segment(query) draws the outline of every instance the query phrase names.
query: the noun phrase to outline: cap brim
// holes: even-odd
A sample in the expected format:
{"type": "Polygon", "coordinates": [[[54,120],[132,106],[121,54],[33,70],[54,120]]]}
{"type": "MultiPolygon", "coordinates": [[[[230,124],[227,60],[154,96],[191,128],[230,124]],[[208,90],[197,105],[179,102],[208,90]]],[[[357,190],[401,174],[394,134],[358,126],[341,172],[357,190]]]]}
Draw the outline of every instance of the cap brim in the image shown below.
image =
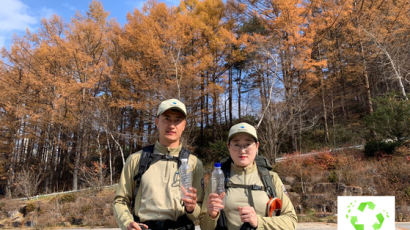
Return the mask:
{"type": "Polygon", "coordinates": [[[186,117],[187,115],[181,108],[177,107],[171,107],[169,108],[168,108],[158,115],[158,116],[169,110],[176,110],[180,112],[186,117]]]}
{"type": "Polygon", "coordinates": [[[254,138],[256,142],[258,142],[258,138],[257,138],[253,135],[248,132],[240,131],[238,132],[236,132],[230,135],[228,139],[228,143],[235,135],[240,134],[242,133],[247,134],[253,138],[254,138]]]}

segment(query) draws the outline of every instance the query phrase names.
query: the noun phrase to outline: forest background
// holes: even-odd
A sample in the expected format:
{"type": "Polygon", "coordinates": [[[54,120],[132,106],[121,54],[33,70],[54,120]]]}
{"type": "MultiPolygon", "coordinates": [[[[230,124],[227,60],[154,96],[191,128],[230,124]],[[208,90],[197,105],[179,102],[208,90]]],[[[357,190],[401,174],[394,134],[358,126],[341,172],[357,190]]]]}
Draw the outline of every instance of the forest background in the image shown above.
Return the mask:
{"type": "Polygon", "coordinates": [[[99,1],[92,1],[86,14],[77,13],[69,22],[65,22],[57,15],[43,20],[38,31],[27,31],[25,35],[15,37],[9,50],[3,48],[0,71],[0,194],[7,197],[27,197],[40,194],[113,184],[117,181],[127,156],[156,140],[154,118],[159,101],[170,98],[178,98],[187,105],[188,115],[184,141],[206,164],[227,155],[226,138],[230,126],[240,121],[246,121],[257,126],[261,144],[260,152],[273,162],[285,153],[304,152],[316,149],[366,144],[365,154],[369,156],[391,153],[408,138],[410,128],[410,105],[408,100],[410,85],[409,1],[403,0],[227,0],[184,0],[175,8],[153,1],[147,2],[141,11],[136,9],[128,14],[126,23],[122,26],[114,20],[107,21],[108,13],[99,1]]]}

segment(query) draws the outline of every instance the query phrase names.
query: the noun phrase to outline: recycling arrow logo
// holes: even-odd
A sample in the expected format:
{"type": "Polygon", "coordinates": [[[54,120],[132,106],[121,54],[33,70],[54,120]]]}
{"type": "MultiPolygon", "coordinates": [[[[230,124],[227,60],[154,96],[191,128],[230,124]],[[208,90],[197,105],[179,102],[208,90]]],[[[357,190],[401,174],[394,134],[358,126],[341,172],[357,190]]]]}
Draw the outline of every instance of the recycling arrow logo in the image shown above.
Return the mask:
{"type": "MultiPolygon", "coordinates": [[[[376,211],[375,218],[377,221],[372,224],[371,227],[374,230],[378,230],[382,228],[385,218],[389,218],[389,217],[388,213],[383,210],[383,212],[379,212],[375,210],[376,206],[372,201],[368,201],[366,202],[361,202],[357,208],[357,210],[364,214],[368,213],[366,212],[371,212],[370,215],[374,215],[374,211],[376,211]]],[[[355,203],[351,203],[348,207],[348,215],[347,213],[346,217],[348,220],[350,216],[350,222],[352,226],[353,226],[355,230],[365,230],[365,224],[361,224],[364,222],[359,222],[359,218],[358,215],[353,214],[349,216],[350,213],[354,213],[352,211],[355,207],[355,203]]]]}

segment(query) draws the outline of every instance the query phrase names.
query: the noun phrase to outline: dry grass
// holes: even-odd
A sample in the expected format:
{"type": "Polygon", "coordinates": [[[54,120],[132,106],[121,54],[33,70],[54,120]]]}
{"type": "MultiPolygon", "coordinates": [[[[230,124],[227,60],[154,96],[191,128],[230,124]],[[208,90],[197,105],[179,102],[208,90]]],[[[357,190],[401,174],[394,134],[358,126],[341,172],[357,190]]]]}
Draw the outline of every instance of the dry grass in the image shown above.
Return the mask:
{"type": "MultiPolygon", "coordinates": [[[[410,202],[410,163],[409,159],[410,147],[402,146],[396,150],[392,157],[378,159],[376,158],[365,158],[363,152],[356,150],[349,150],[333,155],[329,153],[325,153],[314,156],[299,158],[291,158],[275,165],[275,169],[282,178],[289,176],[296,178],[296,182],[291,185],[291,192],[295,192],[302,196],[302,199],[296,199],[291,197],[292,201],[296,207],[305,206],[302,217],[305,218],[312,215],[312,210],[307,210],[307,207],[303,201],[308,197],[312,195],[312,186],[318,183],[329,183],[342,184],[348,186],[356,186],[362,188],[363,195],[386,195],[395,196],[397,213],[396,212],[397,221],[410,221],[410,214],[407,208],[410,202]]],[[[325,194],[331,198],[324,200],[336,200],[338,193],[335,191],[325,194]]]]}
{"type": "Polygon", "coordinates": [[[114,189],[106,189],[101,191],[96,190],[79,193],[74,193],[57,196],[50,198],[33,201],[20,202],[11,200],[2,200],[0,203],[1,213],[0,219],[4,219],[3,227],[12,227],[13,221],[7,217],[7,213],[22,209],[26,206],[27,211],[24,216],[24,221],[20,224],[25,225],[31,222],[36,229],[59,227],[79,226],[96,227],[102,226],[107,227],[117,227],[115,220],[112,213],[112,201],[114,197],[114,189]]]}

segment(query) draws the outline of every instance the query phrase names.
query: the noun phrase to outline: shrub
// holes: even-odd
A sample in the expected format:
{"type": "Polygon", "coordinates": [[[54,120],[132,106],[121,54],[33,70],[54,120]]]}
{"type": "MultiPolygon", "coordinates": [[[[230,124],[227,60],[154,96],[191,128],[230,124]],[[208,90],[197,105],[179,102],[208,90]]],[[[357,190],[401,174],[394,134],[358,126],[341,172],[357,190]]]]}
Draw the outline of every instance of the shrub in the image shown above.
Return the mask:
{"type": "Polygon", "coordinates": [[[400,143],[396,142],[388,142],[372,140],[366,143],[364,152],[366,157],[372,157],[376,156],[377,153],[380,152],[388,154],[393,154],[396,147],[400,145],[400,143]]]}
{"type": "Polygon", "coordinates": [[[76,195],[72,194],[65,194],[63,195],[58,199],[59,203],[71,203],[76,201],[76,195]]]}
{"type": "Polygon", "coordinates": [[[366,124],[370,130],[371,130],[377,135],[376,138],[379,139],[385,139],[389,138],[391,139],[400,141],[404,139],[409,136],[410,130],[410,101],[397,98],[395,95],[387,95],[389,96],[380,97],[375,99],[375,110],[372,114],[368,115],[365,119],[366,124]]]}
{"type": "Polygon", "coordinates": [[[334,171],[332,171],[329,173],[328,180],[330,183],[336,183],[338,180],[338,176],[336,172],[334,171]]]}
{"type": "Polygon", "coordinates": [[[26,206],[26,212],[28,213],[32,212],[36,209],[36,205],[33,203],[28,203],[26,206]]]}
{"type": "Polygon", "coordinates": [[[334,169],[336,164],[336,158],[329,152],[325,152],[323,153],[317,154],[315,157],[315,164],[322,169],[326,170],[329,169],[334,169]]]}
{"type": "Polygon", "coordinates": [[[88,212],[93,209],[93,206],[90,204],[85,204],[85,205],[80,207],[80,214],[84,215],[88,213],[86,212],[88,212]]]}
{"type": "Polygon", "coordinates": [[[410,197],[410,186],[407,186],[404,192],[404,193],[407,197],[408,200],[410,197]]]}

